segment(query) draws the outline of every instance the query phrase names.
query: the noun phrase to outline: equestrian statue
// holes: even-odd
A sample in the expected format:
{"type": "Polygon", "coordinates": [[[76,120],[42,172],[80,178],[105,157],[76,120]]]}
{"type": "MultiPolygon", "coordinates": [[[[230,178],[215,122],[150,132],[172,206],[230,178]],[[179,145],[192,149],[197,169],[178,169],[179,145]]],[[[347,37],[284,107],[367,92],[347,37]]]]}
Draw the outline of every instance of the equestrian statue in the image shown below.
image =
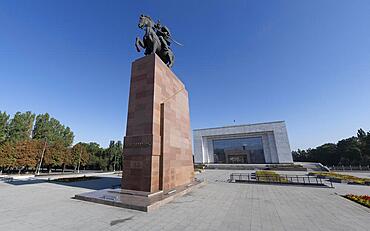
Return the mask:
{"type": "Polygon", "coordinates": [[[166,26],[161,25],[160,21],[154,23],[150,16],[140,15],[138,27],[141,29],[145,30],[145,34],[142,40],[137,36],[135,45],[138,52],[141,51],[140,47],[145,49],[144,55],[148,55],[156,53],[167,66],[171,68],[174,62],[174,55],[170,47],[171,42],[182,45],[172,39],[170,31],[166,26]]]}

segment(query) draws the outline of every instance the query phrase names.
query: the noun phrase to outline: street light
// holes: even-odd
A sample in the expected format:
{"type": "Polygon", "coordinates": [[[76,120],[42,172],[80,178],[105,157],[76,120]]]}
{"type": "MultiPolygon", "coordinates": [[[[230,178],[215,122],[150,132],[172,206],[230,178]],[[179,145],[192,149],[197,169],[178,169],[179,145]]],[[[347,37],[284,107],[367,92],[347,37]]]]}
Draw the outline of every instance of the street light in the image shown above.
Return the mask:
{"type": "Polygon", "coordinates": [[[40,173],[40,168],[41,168],[44,155],[44,154],[46,150],[47,142],[47,138],[45,138],[45,141],[41,157],[38,167],[36,170],[36,175],[39,175],[40,173]]]}

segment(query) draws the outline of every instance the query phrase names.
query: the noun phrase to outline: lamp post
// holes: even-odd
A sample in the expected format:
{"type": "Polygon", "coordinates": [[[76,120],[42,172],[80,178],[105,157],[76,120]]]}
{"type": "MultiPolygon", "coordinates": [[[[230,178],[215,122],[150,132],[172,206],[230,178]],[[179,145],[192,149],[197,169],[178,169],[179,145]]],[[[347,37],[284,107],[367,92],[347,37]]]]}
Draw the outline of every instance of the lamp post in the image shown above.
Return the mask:
{"type": "Polygon", "coordinates": [[[37,169],[36,170],[36,175],[39,175],[40,173],[40,168],[41,168],[44,155],[44,154],[46,150],[47,143],[47,139],[45,138],[44,146],[43,149],[40,161],[37,169]]]}
{"type": "Polygon", "coordinates": [[[116,169],[116,159],[117,155],[116,157],[116,152],[114,152],[114,161],[113,170],[115,173],[116,169]]]}
{"type": "Polygon", "coordinates": [[[80,171],[80,166],[81,158],[82,150],[82,146],[81,144],[79,156],[78,166],[77,173],[81,172],[80,171]]]}

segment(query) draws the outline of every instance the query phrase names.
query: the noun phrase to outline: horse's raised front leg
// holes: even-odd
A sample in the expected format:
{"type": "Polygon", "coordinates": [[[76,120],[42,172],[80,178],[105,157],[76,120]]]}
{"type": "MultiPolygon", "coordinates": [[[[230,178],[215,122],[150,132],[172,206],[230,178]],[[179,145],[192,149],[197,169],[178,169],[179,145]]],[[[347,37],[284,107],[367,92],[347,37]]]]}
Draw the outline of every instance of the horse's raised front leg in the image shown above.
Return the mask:
{"type": "Polygon", "coordinates": [[[142,40],[138,37],[136,37],[136,39],[135,46],[138,52],[142,51],[141,50],[140,47],[144,48],[145,50],[145,46],[142,40]]]}

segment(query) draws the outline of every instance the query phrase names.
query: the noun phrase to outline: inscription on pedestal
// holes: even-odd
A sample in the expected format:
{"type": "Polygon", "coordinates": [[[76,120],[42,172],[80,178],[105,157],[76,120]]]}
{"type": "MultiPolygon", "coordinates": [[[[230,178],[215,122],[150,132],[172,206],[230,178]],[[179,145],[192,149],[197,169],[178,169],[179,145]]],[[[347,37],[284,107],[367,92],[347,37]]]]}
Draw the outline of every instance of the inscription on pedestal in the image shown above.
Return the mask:
{"type": "Polygon", "coordinates": [[[125,137],[124,142],[124,149],[150,148],[152,145],[152,135],[149,135],[145,136],[133,136],[125,137]]]}
{"type": "Polygon", "coordinates": [[[135,148],[147,148],[152,146],[152,144],[150,143],[144,143],[141,142],[137,143],[125,143],[124,147],[125,149],[132,148],[130,149],[135,148]]]}

